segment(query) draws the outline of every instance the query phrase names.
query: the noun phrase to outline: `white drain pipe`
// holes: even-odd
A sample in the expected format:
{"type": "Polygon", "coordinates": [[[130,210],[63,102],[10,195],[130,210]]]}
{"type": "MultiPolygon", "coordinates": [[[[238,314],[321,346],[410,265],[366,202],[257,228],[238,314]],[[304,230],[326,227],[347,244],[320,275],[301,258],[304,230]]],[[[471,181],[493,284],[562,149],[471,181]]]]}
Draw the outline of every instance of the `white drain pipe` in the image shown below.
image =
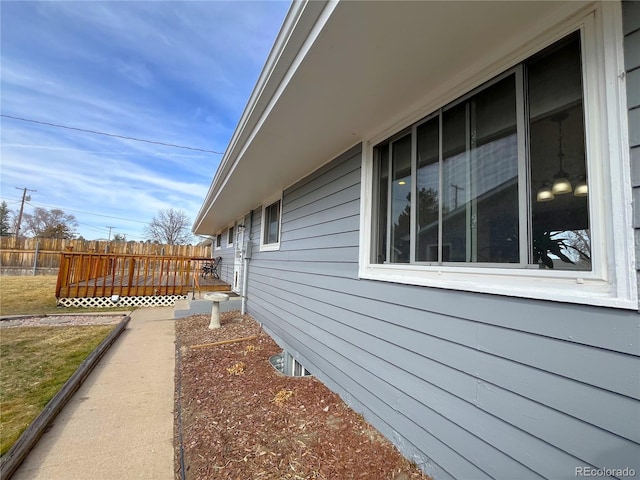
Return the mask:
{"type": "Polygon", "coordinates": [[[248,279],[248,274],[247,276],[248,268],[248,261],[245,257],[243,260],[243,283],[242,287],[241,306],[241,314],[245,316],[246,310],[246,294],[248,279]]]}
{"type": "Polygon", "coordinates": [[[250,211],[249,225],[246,231],[248,241],[245,247],[243,258],[243,278],[242,282],[241,303],[241,314],[245,316],[246,310],[246,295],[248,287],[248,261],[251,256],[251,232],[253,220],[253,210],[250,211]]]}

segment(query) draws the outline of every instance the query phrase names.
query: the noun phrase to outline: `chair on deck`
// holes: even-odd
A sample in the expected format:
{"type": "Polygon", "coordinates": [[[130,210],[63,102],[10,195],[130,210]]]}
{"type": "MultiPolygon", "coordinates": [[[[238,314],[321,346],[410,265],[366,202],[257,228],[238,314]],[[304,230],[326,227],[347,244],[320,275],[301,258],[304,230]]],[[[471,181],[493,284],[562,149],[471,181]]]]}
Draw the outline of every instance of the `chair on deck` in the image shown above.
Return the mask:
{"type": "Polygon", "coordinates": [[[202,277],[205,278],[210,274],[216,279],[220,279],[219,272],[219,267],[223,257],[218,257],[211,262],[207,262],[203,265],[202,270],[202,277]]]}

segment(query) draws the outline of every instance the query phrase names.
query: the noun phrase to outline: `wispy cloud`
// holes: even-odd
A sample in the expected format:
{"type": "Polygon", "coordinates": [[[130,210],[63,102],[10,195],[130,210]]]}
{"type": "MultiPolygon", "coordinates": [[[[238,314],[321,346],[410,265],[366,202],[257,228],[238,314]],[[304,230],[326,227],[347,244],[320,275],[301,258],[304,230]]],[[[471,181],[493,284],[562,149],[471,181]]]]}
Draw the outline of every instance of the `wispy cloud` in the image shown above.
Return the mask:
{"type": "MultiPolygon", "coordinates": [[[[59,2],[1,2],[2,78],[1,112],[8,115],[74,127],[223,152],[288,8],[288,2],[254,2],[192,1],[170,2],[151,1],[117,2],[111,1],[59,2]]],[[[2,197],[14,209],[21,192],[13,187],[26,187],[39,190],[32,195],[32,204],[52,205],[73,212],[81,225],[79,232],[88,238],[106,236],[105,217],[122,218],[120,230],[134,240],[141,239],[143,226],[162,208],[181,208],[193,217],[198,212],[221,156],[34,124],[1,117],[0,182],[2,197]]]]}

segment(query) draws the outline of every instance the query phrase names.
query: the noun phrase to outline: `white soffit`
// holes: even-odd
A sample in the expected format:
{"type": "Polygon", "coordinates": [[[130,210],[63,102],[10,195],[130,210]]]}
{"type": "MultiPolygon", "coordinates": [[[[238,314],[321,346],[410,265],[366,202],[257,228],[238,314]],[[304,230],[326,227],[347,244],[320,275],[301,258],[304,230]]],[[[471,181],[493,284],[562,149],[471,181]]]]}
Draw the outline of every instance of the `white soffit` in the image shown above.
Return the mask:
{"type": "Polygon", "coordinates": [[[314,9],[303,11],[279,57],[287,71],[284,82],[276,75],[255,91],[245,112],[244,131],[236,130],[223,162],[194,225],[197,234],[213,234],[272,195],[285,188],[402,115],[436,101],[471,75],[476,74],[520,47],[546,26],[585,6],[583,2],[458,2],[354,2],[316,4],[314,9]],[[313,42],[306,51],[296,30],[304,30],[307,43],[318,32],[313,42]],[[315,22],[315,30],[310,30],[309,18],[305,24],[305,13],[315,22]],[[292,58],[305,52],[292,66],[292,58]]]}

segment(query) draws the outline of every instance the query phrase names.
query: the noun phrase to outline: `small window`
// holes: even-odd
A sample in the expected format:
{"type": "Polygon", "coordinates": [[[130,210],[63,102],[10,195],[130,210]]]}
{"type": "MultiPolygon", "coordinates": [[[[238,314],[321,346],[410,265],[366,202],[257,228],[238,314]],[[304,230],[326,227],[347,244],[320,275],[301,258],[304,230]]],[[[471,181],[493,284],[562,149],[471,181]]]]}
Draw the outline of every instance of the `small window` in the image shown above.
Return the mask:
{"type": "Polygon", "coordinates": [[[234,226],[230,226],[228,229],[227,242],[229,247],[233,246],[234,242],[234,230],[235,232],[234,226]]]}
{"type": "Polygon", "coordinates": [[[215,244],[215,249],[220,249],[222,245],[222,234],[220,233],[216,235],[215,244]]]}
{"type": "Polygon", "coordinates": [[[273,356],[269,358],[269,362],[276,370],[282,374],[293,377],[300,377],[309,376],[312,374],[287,351],[284,351],[279,354],[273,356]]]}
{"type": "Polygon", "coordinates": [[[280,240],[281,208],[281,198],[276,201],[271,203],[267,202],[263,208],[263,215],[261,239],[261,250],[274,250],[279,248],[280,240]]]}

